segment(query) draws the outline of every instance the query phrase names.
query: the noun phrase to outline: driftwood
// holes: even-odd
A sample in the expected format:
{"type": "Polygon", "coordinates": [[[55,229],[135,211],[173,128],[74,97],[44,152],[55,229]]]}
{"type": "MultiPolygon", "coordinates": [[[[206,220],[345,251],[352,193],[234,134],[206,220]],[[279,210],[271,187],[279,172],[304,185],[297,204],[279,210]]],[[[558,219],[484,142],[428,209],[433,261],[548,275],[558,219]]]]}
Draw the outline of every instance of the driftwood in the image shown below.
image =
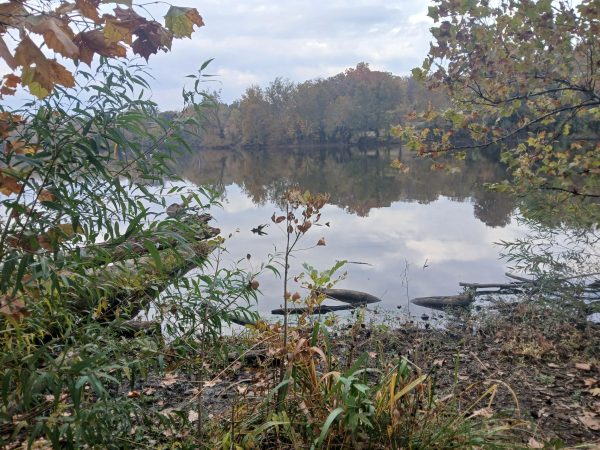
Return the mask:
{"type": "Polygon", "coordinates": [[[415,298],[411,300],[411,303],[421,306],[436,309],[450,307],[464,307],[470,305],[474,300],[473,294],[461,294],[463,295],[445,296],[436,296],[415,298]]]}
{"type": "MultiPolygon", "coordinates": [[[[370,304],[376,303],[382,301],[379,298],[365,292],[342,289],[319,289],[317,292],[324,295],[329,298],[346,303],[346,305],[319,305],[313,308],[301,307],[288,308],[288,314],[300,315],[301,314],[322,314],[326,313],[353,309],[370,304]]],[[[285,315],[285,309],[275,309],[270,312],[275,315],[285,315]]]]}

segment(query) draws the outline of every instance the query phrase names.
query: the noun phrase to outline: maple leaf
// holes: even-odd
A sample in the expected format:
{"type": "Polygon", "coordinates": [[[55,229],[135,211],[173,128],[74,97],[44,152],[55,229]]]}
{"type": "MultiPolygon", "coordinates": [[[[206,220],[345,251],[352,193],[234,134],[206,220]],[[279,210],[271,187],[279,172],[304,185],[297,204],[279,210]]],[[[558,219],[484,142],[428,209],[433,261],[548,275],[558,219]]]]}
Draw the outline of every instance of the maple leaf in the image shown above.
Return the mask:
{"type": "Polygon", "coordinates": [[[0,59],[1,57],[12,70],[16,69],[17,65],[17,64],[13,56],[5,42],[2,37],[1,35],[0,38],[0,59]]]}
{"type": "Polygon", "coordinates": [[[15,58],[16,64],[23,67],[27,67],[33,64],[37,64],[42,63],[47,59],[41,51],[33,42],[28,36],[25,36],[16,47],[14,58],[15,58]]]}
{"type": "Polygon", "coordinates": [[[148,60],[149,55],[157,53],[158,50],[168,51],[171,46],[173,36],[169,31],[165,29],[157,22],[152,21],[143,24],[133,32],[139,37],[134,42],[132,46],[133,51],[148,60]]]}
{"type": "Polygon", "coordinates": [[[9,2],[0,4],[0,17],[2,18],[0,22],[0,32],[2,33],[6,31],[6,26],[15,27],[20,25],[24,17],[25,17],[29,14],[21,2],[15,1],[11,1],[9,2]]]}
{"type": "Polygon", "coordinates": [[[75,36],[74,41],[79,48],[81,61],[89,65],[91,64],[95,52],[96,54],[107,57],[125,57],[127,53],[126,48],[120,44],[107,42],[105,38],[102,30],[94,30],[90,31],[82,32],[75,36]]]}
{"type": "Polygon", "coordinates": [[[111,20],[107,20],[106,24],[103,30],[104,37],[107,42],[114,44],[122,41],[128,44],[132,44],[132,34],[130,30],[126,27],[122,26],[119,22],[111,20]]]}
{"type": "Polygon", "coordinates": [[[184,37],[191,37],[193,30],[193,25],[197,25],[199,27],[204,26],[203,19],[195,8],[188,8],[171,6],[165,16],[165,25],[169,31],[171,31],[175,37],[179,38],[184,37]]]}
{"type": "Polygon", "coordinates": [[[81,13],[85,17],[93,21],[98,24],[103,22],[98,13],[98,7],[100,3],[100,0],[75,0],[76,7],[81,13]]]}
{"type": "Polygon", "coordinates": [[[43,35],[46,45],[51,49],[66,57],[73,59],[77,58],[79,54],[79,50],[73,41],[74,34],[66,22],[58,18],[52,17],[45,15],[40,15],[36,16],[29,16],[26,21],[26,25],[29,30],[35,33],[43,35]]]}
{"type": "Polygon", "coordinates": [[[12,95],[16,92],[16,88],[21,82],[21,78],[13,74],[6,74],[3,79],[0,89],[0,95],[12,95]]]}

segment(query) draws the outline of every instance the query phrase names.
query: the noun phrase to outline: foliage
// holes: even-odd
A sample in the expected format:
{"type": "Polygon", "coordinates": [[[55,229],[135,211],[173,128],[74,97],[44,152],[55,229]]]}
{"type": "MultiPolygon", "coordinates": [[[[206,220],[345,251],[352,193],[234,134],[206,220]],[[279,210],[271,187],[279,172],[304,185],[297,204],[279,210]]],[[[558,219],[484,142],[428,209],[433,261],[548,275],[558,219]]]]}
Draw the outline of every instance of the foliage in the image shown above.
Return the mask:
{"type": "Polygon", "coordinates": [[[14,94],[18,85],[26,86],[32,94],[41,99],[49,95],[56,85],[74,88],[76,80],[72,72],[43,51],[44,47],[77,64],[81,61],[91,67],[94,56],[126,58],[128,46],[136,54],[147,59],[160,50],[170,51],[173,38],[191,37],[194,25],[203,26],[203,20],[196,9],[171,6],[165,16],[165,25],[146,18],[134,10],[132,0],[101,2],[115,7],[111,15],[98,0],[77,0],[73,2],[58,2],[12,1],[0,4],[0,56],[15,73],[5,74],[0,89],[2,95],[14,94]],[[41,36],[42,44],[38,44],[39,40],[36,36],[41,36]],[[9,48],[15,45],[14,52],[9,48]]]}
{"type": "MultiPolygon", "coordinates": [[[[143,57],[170,48],[172,38],[188,36],[202,21],[195,9],[170,7],[165,27],[140,15],[131,7],[116,6],[114,14],[104,14],[97,1],[79,0],[74,3],[9,2],[1,4],[0,55],[12,69],[21,68],[21,74],[5,76],[2,94],[12,94],[21,81],[38,99],[0,113],[2,218],[0,233],[0,444],[24,442],[62,448],[84,447],[127,448],[149,445],[183,424],[180,416],[161,411],[160,404],[141,404],[136,386],[141,378],[155,378],[200,359],[202,367],[218,363],[220,332],[236,313],[251,315],[243,306],[256,298],[256,285],[249,274],[217,264],[207,267],[207,255],[221,244],[204,211],[215,202],[212,192],[199,188],[190,192],[172,176],[171,156],[188,148],[181,136],[184,129],[195,126],[205,63],[192,79],[195,88],[183,91],[187,112],[164,120],[157,113],[157,105],[147,99],[149,89],[145,67],[117,60],[126,55],[126,44],[143,57]],[[45,47],[73,61],[91,64],[95,53],[101,57],[93,70],[74,69],[73,73],[46,55],[45,47]],[[4,40],[17,30],[19,37],[14,56],[4,40]],[[183,277],[192,267],[206,267],[205,272],[183,277]],[[169,197],[180,200],[164,213],[169,197]],[[156,321],[131,322],[141,314],[156,321]],[[42,34],[43,43],[36,39],[31,33],[42,34]]],[[[180,441],[190,440],[182,433],[180,441]]]]}
{"type": "MultiPolygon", "coordinates": [[[[503,386],[497,382],[484,386],[474,385],[464,391],[442,398],[437,395],[433,375],[424,372],[405,358],[394,361],[385,361],[377,367],[368,366],[369,355],[365,353],[344,362],[337,361],[333,353],[332,338],[323,323],[319,322],[308,328],[296,328],[290,334],[289,375],[264,398],[256,402],[244,402],[234,412],[235,427],[230,427],[222,438],[221,445],[237,448],[409,448],[417,449],[468,448],[520,448],[511,432],[521,424],[491,417],[489,407],[503,386]],[[284,389],[286,395],[280,408],[276,410],[271,405],[276,394],[284,389]]],[[[276,358],[284,354],[284,348],[274,348],[279,330],[275,328],[262,331],[273,335],[271,354],[276,358]]]]}
{"type": "Polygon", "coordinates": [[[429,10],[429,15],[437,24],[432,29],[434,40],[422,68],[413,70],[414,75],[427,81],[431,87],[443,86],[448,89],[454,106],[445,112],[429,111],[419,117],[427,122],[438,121],[430,127],[405,127],[396,131],[410,140],[419,152],[434,155],[453,150],[458,158],[465,157],[462,150],[495,145],[501,148],[503,160],[508,163],[517,181],[516,185],[502,184],[495,187],[506,190],[527,190],[540,188],[554,195],[547,199],[554,205],[576,213],[581,201],[572,201],[573,196],[592,200],[600,195],[598,180],[600,169],[597,122],[600,117],[600,94],[598,90],[598,20],[600,12],[595,1],[586,0],[573,7],[568,1],[504,1],[493,3],[486,0],[474,1],[436,0],[429,10]]]}
{"type": "Polygon", "coordinates": [[[431,92],[411,77],[400,77],[384,72],[371,70],[367,63],[360,63],[355,67],[329,78],[313,80],[297,84],[277,77],[266,87],[250,86],[239,100],[227,105],[220,101],[217,93],[213,96],[218,107],[204,119],[199,135],[203,146],[214,147],[238,145],[263,145],[321,143],[356,143],[368,136],[373,139],[388,138],[391,124],[404,122],[404,116],[412,112],[426,110],[428,106],[439,107],[446,105],[445,93],[431,92]]]}

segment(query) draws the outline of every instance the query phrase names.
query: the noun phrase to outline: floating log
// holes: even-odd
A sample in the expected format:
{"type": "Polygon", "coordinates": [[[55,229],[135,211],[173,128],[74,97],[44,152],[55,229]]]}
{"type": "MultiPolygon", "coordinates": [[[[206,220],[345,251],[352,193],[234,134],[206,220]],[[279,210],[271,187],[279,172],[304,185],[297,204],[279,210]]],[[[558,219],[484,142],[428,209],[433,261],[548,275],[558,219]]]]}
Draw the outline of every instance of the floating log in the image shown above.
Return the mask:
{"type": "Polygon", "coordinates": [[[342,289],[318,289],[317,292],[322,294],[329,298],[337,300],[345,303],[359,305],[377,303],[381,301],[381,299],[373,295],[364,292],[352,290],[342,289]]]}
{"type": "MultiPolygon", "coordinates": [[[[338,311],[348,310],[369,304],[377,303],[381,301],[378,297],[364,292],[344,289],[319,289],[315,291],[329,298],[346,303],[346,305],[320,305],[314,308],[300,307],[288,308],[288,314],[321,314],[338,311]]],[[[270,312],[275,315],[285,315],[285,309],[275,309],[270,312]]]]}
{"type": "MultiPolygon", "coordinates": [[[[360,305],[320,305],[315,307],[311,309],[304,307],[300,307],[288,308],[288,314],[298,315],[307,313],[313,315],[320,314],[324,314],[337,311],[350,310],[355,309],[362,306],[366,305],[364,304],[360,305]]],[[[284,309],[275,309],[270,312],[275,315],[285,315],[284,309]]]]}
{"type": "Polygon", "coordinates": [[[411,300],[411,303],[420,306],[431,308],[460,307],[464,307],[469,305],[473,302],[474,298],[473,294],[460,294],[462,295],[448,296],[436,296],[415,298],[411,300]]]}

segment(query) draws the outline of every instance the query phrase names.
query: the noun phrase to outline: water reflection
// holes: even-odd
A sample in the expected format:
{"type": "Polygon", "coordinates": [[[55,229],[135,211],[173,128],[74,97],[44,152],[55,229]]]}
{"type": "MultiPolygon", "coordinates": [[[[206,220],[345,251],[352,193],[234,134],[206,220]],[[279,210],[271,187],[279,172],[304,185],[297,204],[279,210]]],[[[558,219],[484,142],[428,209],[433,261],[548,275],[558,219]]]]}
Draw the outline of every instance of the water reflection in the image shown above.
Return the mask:
{"type": "MultiPolygon", "coordinates": [[[[331,194],[330,205],[323,210],[324,220],[332,226],[312,229],[303,243],[309,248],[322,236],[328,245],[299,252],[294,263],[294,272],[300,271],[302,261],[324,270],[340,259],[365,262],[371,265],[348,265],[348,278],[339,287],[367,291],[382,298],[384,308],[392,309],[399,305],[407,306],[407,298],[431,295],[450,295],[459,292],[458,281],[502,281],[506,266],[498,258],[498,249],[493,243],[502,240],[509,240],[523,233],[512,217],[515,202],[509,196],[487,191],[482,184],[502,180],[507,174],[493,157],[480,154],[452,164],[457,167],[456,173],[430,171],[430,162],[402,152],[399,148],[372,150],[322,149],[277,149],[253,151],[202,150],[181,163],[181,175],[195,184],[211,186],[222,193],[224,209],[214,213],[224,236],[234,234],[228,246],[232,261],[251,253],[249,265],[256,264],[284,245],[284,233],[273,223],[267,229],[269,235],[260,237],[249,232],[252,227],[267,222],[278,206],[278,200],[288,185],[297,184],[303,189],[331,194]],[[396,157],[409,167],[408,173],[400,173],[389,165],[396,157]]],[[[281,281],[265,276],[260,282],[264,297],[259,306],[261,313],[280,306],[281,281]]]]}

